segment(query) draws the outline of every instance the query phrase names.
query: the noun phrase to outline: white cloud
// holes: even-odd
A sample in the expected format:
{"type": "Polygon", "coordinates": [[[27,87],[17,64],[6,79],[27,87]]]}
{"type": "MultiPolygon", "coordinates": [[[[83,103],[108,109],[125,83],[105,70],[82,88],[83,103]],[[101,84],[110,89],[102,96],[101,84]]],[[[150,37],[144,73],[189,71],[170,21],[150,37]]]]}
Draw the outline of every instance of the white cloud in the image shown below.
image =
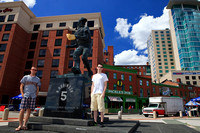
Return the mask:
{"type": "Polygon", "coordinates": [[[129,36],[129,34],[128,30],[129,30],[131,26],[130,22],[129,25],[127,21],[129,21],[127,19],[119,18],[117,20],[116,18],[117,25],[115,27],[115,31],[119,32],[120,36],[123,38],[125,38],[129,36]]]}
{"type": "Polygon", "coordinates": [[[146,49],[144,52],[144,54],[148,54],[148,50],[146,49]]]}
{"type": "Polygon", "coordinates": [[[169,28],[169,15],[168,11],[165,6],[164,10],[163,8],[163,13],[160,17],[156,17],[149,15],[146,14],[142,15],[138,23],[132,25],[130,22],[128,25],[128,19],[120,18],[118,18],[116,19],[117,23],[115,29],[115,31],[119,32],[120,36],[123,38],[127,38],[131,39],[136,50],[127,50],[123,51],[119,54],[115,55],[114,59],[115,63],[115,65],[139,65],[146,64],[146,63],[148,59],[145,55],[138,55],[138,51],[143,50],[144,50],[146,51],[142,52],[144,54],[148,54],[148,52],[149,51],[145,50],[147,47],[147,45],[146,43],[149,36],[152,30],[160,30],[164,29],[169,28]],[[131,32],[129,32],[129,29],[131,29],[131,32]]]}
{"type": "Polygon", "coordinates": [[[127,24],[128,19],[119,18],[115,21],[117,21],[117,24],[115,28],[115,31],[119,32],[120,36],[123,37],[128,37],[133,41],[133,45],[134,45],[136,49],[141,50],[145,49],[147,46],[146,42],[148,37],[149,36],[151,31],[154,30],[169,28],[169,18],[168,11],[165,6],[163,13],[160,17],[153,18],[155,17],[150,15],[149,16],[146,14],[142,15],[141,18],[137,24],[132,25],[132,29],[131,32],[128,32],[129,29],[131,24],[127,24]]]}
{"type": "Polygon", "coordinates": [[[36,3],[36,0],[19,0],[22,1],[30,8],[33,8],[36,3]]]}
{"type": "Polygon", "coordinates": [[[0,0],[0,3],[7,2],[21,1],[22,1],[30,8],[34,7],[35,3],[36,5],[36,0],[0,0]]]}
{"type": "Polygon", "coordinates": [[[148,58],[146,56],[142,55],[138,55],[138,51],[134,50],[126,50],[124,51],[123,51],[119,54],[115,55],[114,59],[115,63],[115,65],[145,65],[147,61],[148,58]]]}

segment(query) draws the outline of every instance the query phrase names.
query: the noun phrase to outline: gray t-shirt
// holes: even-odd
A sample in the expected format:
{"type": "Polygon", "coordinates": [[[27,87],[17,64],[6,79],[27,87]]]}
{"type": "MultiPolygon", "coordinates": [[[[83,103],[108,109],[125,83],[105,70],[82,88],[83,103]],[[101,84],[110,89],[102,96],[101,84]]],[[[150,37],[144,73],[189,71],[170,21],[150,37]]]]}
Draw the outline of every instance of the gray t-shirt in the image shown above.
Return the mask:
{"type": "Polygon", "coordinates": [[[19,82],[24,84],[24,97],[25,97],[29,98],[27,97],[36,98],[36,96],[37,86],[41,86],[41,84],[40,80],[37,76],[33,76],[33,77],[29,75],[25,75],[21,80],[21,81],[19,82]]]}

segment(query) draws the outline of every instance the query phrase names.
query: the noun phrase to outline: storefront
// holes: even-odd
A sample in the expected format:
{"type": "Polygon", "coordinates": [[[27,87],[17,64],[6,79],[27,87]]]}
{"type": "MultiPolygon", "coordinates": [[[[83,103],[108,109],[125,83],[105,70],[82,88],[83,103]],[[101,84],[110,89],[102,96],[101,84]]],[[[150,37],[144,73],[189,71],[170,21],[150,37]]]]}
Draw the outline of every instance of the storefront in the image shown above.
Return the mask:
{"type": "Polygon", "coordinates": [[[123,111],[124,113],[128,113],[128,109],[130,105],[134,113],[137,113],[138,111],[137,96],[133,96],[133,93],[131,92],[126,91],[110,90],[106,90],[105,104],[106,112],[107,113],[117,113],[120,109],[121,111],[121,106],[123,107],[123,111]]]}

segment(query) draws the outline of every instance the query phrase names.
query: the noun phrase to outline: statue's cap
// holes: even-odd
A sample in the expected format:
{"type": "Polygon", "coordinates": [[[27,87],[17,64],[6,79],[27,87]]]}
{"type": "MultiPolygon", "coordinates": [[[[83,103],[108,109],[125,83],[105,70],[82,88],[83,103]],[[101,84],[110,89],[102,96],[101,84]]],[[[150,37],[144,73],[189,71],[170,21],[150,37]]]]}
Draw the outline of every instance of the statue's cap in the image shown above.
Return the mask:
{"type": "Polygon", "coordinates": [[[87,19],[83,17],[82,16],[79,20],[79,22],[84,21],[82,22],[87,22],[87,19]]]}

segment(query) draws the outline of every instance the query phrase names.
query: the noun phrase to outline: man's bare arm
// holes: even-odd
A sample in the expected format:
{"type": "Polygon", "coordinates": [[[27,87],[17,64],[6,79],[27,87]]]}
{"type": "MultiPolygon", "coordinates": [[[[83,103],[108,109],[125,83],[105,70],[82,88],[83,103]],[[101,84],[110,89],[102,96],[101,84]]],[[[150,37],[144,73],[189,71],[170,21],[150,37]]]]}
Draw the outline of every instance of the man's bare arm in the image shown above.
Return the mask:
{"type": "Polygon", "coordinates": [[[23,90],[24,84],[22,82],[20,85],[20,92],[22,95],[22,97],[24,97],[24,93],[23,90]]]}

